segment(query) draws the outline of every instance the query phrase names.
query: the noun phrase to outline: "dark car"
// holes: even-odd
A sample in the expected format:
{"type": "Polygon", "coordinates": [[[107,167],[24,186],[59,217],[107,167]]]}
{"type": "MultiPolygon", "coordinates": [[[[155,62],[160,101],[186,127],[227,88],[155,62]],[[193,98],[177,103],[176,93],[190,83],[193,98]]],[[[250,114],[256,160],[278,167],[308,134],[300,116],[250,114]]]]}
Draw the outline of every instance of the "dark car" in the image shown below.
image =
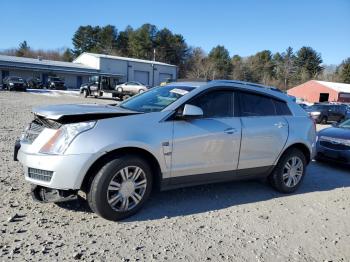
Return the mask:
{"type": "Polygon", "coordinates": [[[46,86],[47,89],[62,90],[66,90],[65,82],[59,77],[57,77],[49,76],[47,81],[46,86]]]}
{"type": "Polygon", "coordinates": [[[26,91],[27,86],[26,82],[23,78],[15,76],[10,76],[5,78],[4,77],[3,84],[3,89],[6,89],[10,91],[26,91]]]}
{"type": "Polygon", "coordinates": [[[346,117],[344,118],[349,119],[350,119],[350,105],[347,105],[347,108],[346,117]]]}
{"type": "Polygon", "coordinates": [[[318,133],[316,147],[316,160],[326,160],[343,163],[350,164],[350,119],[349,119],[339,124],[334,124],[333,127],[327,128],[322,130],[318,133]]]}
{"type": "Polygon", "coordinates": [[[306,110],[310,115],[316,122],[317,123],[327,124],[329,121],[333,121],[340,122],[346,119],[347,111],[347,106],[342,104],[315,104],[315,105],[308,107],[306,110]]]}
{"type": "Polygon", "coordinates": [[[305,110],[309,107],[307,104],[303,103],[299,103],[297,104],[305,110]]]}
{"type": "Polygon", "coordinates": [[[32,78],[28,78],[27,80],[27,84],[28,88],[33,88],[38,89],[43,88],[43,84],[41,80],[39,79],[41,78],[33,77],[32,78]]]}

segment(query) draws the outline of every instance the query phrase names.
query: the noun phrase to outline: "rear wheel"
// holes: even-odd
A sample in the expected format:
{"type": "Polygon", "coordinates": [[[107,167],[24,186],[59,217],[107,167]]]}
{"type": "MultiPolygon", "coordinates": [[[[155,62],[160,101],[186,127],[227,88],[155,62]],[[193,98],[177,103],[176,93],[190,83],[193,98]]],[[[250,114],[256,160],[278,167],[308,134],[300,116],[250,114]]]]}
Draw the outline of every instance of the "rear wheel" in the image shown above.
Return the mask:
{"type": "Polygon", "coordinates": [[[126,218],[136,213],[144,204],[149,197],[152,187],[152,178],[151,169],[146,161],[136,156],[124,156],[113,159],[104,166],[100,170],[92,181],[87,197],[88,203],[93,211],[105,219],[116,221],[126,218]]]}
{"type": "Polygon", "coordinates": [[[83,92],[83,97],[86,98],[87,98],[89,94],[87,89],[84,89],[83,92]]]}
{"type": "Polygon", "coordinates": [[[281,157],[278,163],[269,178],[272,185],[275,189],[283,193],[291,193],[295,191],[299,186],[304,177],[306,166],[306,159],[304,154],[300,150],[293,148],[285,152],[281,157]]]}

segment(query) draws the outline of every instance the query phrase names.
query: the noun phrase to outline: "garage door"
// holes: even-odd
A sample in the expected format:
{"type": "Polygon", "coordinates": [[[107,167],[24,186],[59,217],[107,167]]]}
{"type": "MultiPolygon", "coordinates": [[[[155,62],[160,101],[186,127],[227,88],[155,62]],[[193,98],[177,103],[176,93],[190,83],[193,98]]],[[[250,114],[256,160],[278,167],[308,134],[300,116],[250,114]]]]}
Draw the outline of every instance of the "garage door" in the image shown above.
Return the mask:
{"type": "Polygon", "coordinates": [[[145,85],[149,85],[149,72],[145,71],[136,71],[135,69],[134,74],[134,81],[140,82],[141,83],[145,85]]]}
{"type": "Polygon", "coordinates": [[[164,73],[160,73],[159,76],[159,80],[160,84],[162,82],[168,81],[166,80],[172,79],[172,74],[164,73]]]}

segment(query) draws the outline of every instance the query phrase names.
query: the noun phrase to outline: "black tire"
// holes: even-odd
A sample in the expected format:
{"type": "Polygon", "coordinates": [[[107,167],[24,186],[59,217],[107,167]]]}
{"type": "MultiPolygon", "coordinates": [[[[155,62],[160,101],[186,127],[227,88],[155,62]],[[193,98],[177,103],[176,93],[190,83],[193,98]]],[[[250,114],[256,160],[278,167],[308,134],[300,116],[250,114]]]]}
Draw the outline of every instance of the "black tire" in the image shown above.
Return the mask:
{"type": "Polygon", "coordinates": [[[306,164],[306,158],[304,154],[299,150],[295,148],[290,148],[292,149],[287,150],[281,157],[273,171],[269,177],[270,182],[273,187],[278,191],[282,193],[291,193],[295,191],[300,185],[301,184],[305,174],[306,164]],[[301,176],[296,185],[292,186],[287,186],[286,182],[284,180],[283,176],[286,166],[287,162],[291,161],[292,157],[296,157],[300,159],[302,163],[303,167],[301,176]]]}
{"type": "Polygon", "coordinates": [[[329,119],[325,116],[324,115],[321,119],[320,123],[323,124],[327,124],[328,120],[329,119]]]}
{"type": "MultiPolygon", "coordinates": [[[[90,207],[95,213],[108,220],[116,221],[124,219],[133,215],[141,209],[149,197],[152,190],[153,179],[151,169],[148,163],[140,157],[130,155],[128,156],[122,156],[116,157],[104,165],[92,180],[89,191],[87,194],[87,200],[90,207]],[[121,170],[126,167],[136,167],[141,168],[144,173],[144,176],[146,180],[146,188],[144,189],[142,197],[138,203],[135,202],[133,207],[129,210],[123,211],[113,209],[108,201],[108,197],[112,198],[118,195],[122,195],[122,186],[123,182],[120,183],[120,188],[114,195],[109,193],[108,188],[111,182],[119,172],[121,170]]],[[[123,197],[123,199],[128,198],[128,206],[130,202],[130,197],[133,203],[132,195],[127,197],[123,197]]],[[[130,173],[128,175],[128,179],[131,178],[130,173]]],[[[136,192],[135,188],[133,192],[136,192]]]]}
{"type": "Polygon", "coordinates": [[[89,94],[88,95],[88,91],[89,90],[85,89],[83,91],[83,97],[86,98],[87,98],[89,94]]]}

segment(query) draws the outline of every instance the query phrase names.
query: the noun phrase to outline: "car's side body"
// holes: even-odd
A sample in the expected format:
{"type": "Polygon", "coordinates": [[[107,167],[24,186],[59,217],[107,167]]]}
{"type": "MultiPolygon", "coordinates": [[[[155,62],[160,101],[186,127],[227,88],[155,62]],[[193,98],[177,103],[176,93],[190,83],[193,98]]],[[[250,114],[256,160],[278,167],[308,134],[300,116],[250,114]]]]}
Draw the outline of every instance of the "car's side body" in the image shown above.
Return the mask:
{"type": "Polygon", "coordinates": [[[40,78],[36,77],[32,77],[27,79],[27,83],[29,88],[43,88],[43,84],[40,78]]]}
{"type": "MultiPolygon", "coordinates": [[[[191,92],[180,98],[160,112],[141,114],[132,114],[110,118],[99,119],[93,129],[82,133],[75,138],[63,155],[47,155],[38,153],[40,149],[52,135],[54,131],[46,127],[31,144],[22,143],[18,156],[19,161],[25,166],[26,180],[34,184],[57,189],[81,189],[92,168],[100,161],[110,154],[137,152],[152,159],[158,170],[161,189],[166,189],[191,185],[269,175],[283,153],[290,147],[297,147],[304,152],[308,161],[313,157],[315,134],[315,127],[305,111],[284,94],[256,85],[227,81],[216,81],[205,84],[201,83],[191,92]],[[217,90],[233,93],[234,109],[232,117],[209,118],[194,119],[190,120],[176,119],[175,114],[180,107],[201,95],[217,90]],[[242,93],[261,95],[267,98],[286,103],[290,110],[290,114],[284,115],[262,116],[242,116],[238,105],[242,93]],[[28,168],[53,171],[51,181],[44,181],[28,176],[28,168]]],[[[38,109],[36,113],[43,116],[48,115],[54,111],[38,109]]],[[[173,83],[174,87],[192,84],[178,83],[173,83]]]]}
{"type": "Polygon", "coordinates": [[[324,160],[333,162],[346,164],[350,165],[350,120],[347,120],[339,125],[335,125],[331,127],[322,130],[318,132],[316,147],[316,159],[320,160],[324,160]],[[342,125],[346,125],[346,127],[342,127],[342,125]]]}
{"type": "Polygon", "coordinates": [[[345,119],[346,119],[347,111],[347,107],[346,105],[338,104],[314,104],[316,105],[310,107],[306,109],[315,120],[318,123],[326,123],[329,121],[334,121],[339,122],[345,119]]]}
{"type": "Polygon", "coordinates": [[[135,81],[129,81],[131,82],[126,82],[122,84],[118,84],[115,88],[120,95],[133,95],[138,94],[142,92],[144,92],[148,90],[147,86],[135,81]]]}
{"type": "Polygon", "coordinates": [[[65,82],[60,78],[59,77],[55,77],[49,76],[46,83],[45,87],[49,89],[60,90],[66,90],[65,82]]]}
{"type": "Polygon", "coordinates": [[[26,82],[23,78],[15,76],[7,76],[3,81],[3,89],[6,89],[10,91],[26,91],[27,86],[26,82]]]}

